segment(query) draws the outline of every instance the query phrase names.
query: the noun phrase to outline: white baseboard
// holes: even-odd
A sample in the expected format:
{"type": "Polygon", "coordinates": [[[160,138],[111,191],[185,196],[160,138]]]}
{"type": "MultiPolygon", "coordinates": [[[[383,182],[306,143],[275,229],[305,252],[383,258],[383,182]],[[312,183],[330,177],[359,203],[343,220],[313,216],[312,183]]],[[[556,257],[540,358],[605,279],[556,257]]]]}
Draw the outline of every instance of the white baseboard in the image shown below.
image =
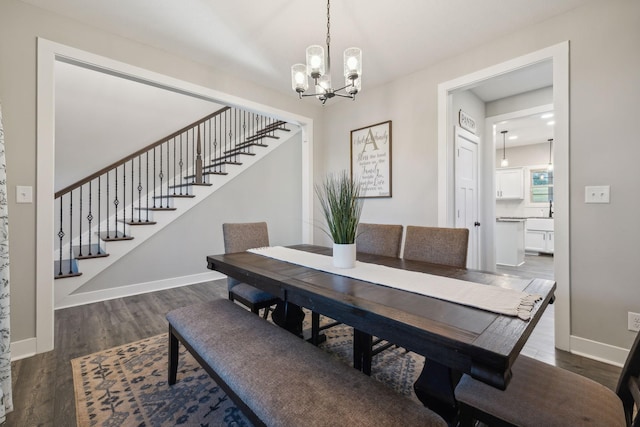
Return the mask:
{"type": "Polygon", "coordinates": [[[180,277],[119,287],[101,290],[68,295],[64,299],[60,304],[55,307],[56,310],[81,305],[113,299],[142,294],[167,289],[189,285],[198,283],[226,278],[226,276],[215,271],[180,277]]]}
{"type": "Polygon", "coordinates": [[[23,340],[14,342],[11,343],[11,362],[15,361],[29,357],[34,356],[37,351],[37,342],[36,338],[31,338],[23,340]]]}
{"type": "Polygon", "coordinates": [[[630,349],[622,348],[590,340],[572,335],[570,339],[571,341],[571,353],[616,366],[623,367],[630,349]]]}

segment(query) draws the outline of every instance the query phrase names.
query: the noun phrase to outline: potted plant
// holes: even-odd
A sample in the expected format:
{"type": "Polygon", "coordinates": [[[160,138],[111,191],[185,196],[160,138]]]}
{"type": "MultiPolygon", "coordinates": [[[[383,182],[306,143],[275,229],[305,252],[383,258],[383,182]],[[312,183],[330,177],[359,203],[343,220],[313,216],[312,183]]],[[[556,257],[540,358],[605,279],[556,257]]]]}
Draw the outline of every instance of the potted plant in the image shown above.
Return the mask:
{"type": "Polygon", "coordinates": [[[362,209],[363,200],[360,196],[361,183],[351,178],[344,169],[339,175],[329,174],[320,185],[316,185],[315,188],[327,225],[326,233],[330,236],[333,242],[333,266],[340,268],[353,268],[355,264],[356,249],[355,244],[358,225],[362,209]]]}

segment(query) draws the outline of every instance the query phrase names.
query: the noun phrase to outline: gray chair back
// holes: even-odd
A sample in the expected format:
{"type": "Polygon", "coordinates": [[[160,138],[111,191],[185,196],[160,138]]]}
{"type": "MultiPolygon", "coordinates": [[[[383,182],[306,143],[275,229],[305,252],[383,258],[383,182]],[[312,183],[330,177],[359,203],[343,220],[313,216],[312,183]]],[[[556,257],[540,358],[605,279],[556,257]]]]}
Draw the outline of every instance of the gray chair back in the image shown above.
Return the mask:
{"type": "MultiPolygon", "coordinates": [[[[222,223],[225,253],[233,253],[242,252],[253,248],[269,246],[268,228],[266,222],[256,222],[252,223],[222,223]]],[[[227,281],[229,290],[241,282],[228,276],[227,281]]]]}
{"type": "Polygon", "coordinates": [[[360,223],[357,230],[356,247],[356,251],[364,253],[392,257],[398,258],[400,255],[403,229],[403,225],[372,224],[368,223],[360,223]]]}
{"type": "Polygon", "coordinates": [[[268,228],[266,222],[257,222],[253,223],[226,223],[222,224],[223,230],[225,253],[231,253],[242,252],[253,248],[269,246],[268,228]]]}
{"type": "Polygon", "coordinates": [[[461,268],[466,268],[468,244],[469,230],[465,228],[451,228],[435,227],[407,226],[403,256],[404,259],[411,260],[420,261],[451,266],[461,268]]]}

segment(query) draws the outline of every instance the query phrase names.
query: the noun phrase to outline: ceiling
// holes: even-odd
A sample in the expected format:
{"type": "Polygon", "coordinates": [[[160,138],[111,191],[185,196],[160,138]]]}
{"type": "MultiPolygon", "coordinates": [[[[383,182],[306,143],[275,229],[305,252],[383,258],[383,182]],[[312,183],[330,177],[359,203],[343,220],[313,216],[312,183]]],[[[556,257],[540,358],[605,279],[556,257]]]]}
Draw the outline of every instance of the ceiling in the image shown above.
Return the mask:
{"type": "MultiPolygon", "coordinates": [[[[324,45],[326,36],[326,4],[324,0],[130,0],[118,2],[99,0],[21,0],[121,36],[224,71],[294,97],[290,83],[290,65],[304,61],[305,49],[310,44],[324,45]]],[[[335,80],[339,78],[337,69],[342,69],[342,52],[346,47],[357,46],[363,50],[363,91],[417,71],[478,46],[582,5],[592,0],[557,0],[551,1],[529,0],[405,0],[395,3],[384,0],[335,0],[331,5],[331,47],[335,80]]]]}
{"type": "Polygon", "coordinates": [[[543,143],[548,145],[548,140],[554,138],[554,124],[553,111],[547,112],[513,119],[496,124],[496,150],[502,150],[502,146],[503,138],[501,132],[506,130],[505,139],[505,148],[543,143]]]}

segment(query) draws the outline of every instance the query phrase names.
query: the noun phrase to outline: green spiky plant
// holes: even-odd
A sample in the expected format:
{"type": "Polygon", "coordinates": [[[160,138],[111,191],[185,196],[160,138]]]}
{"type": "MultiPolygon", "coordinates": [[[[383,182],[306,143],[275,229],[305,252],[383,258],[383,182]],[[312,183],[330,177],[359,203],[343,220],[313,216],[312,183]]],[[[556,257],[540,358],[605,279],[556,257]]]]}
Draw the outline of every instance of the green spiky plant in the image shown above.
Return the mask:
{"type": "Polygon", "coordinates": [[[359,182],[351,178],[345,170],[341,173],[336,175],[332,174],[327,175],[321,185],[316,184],[314,188],[320,202],[323,213],[326,220],[328,229],[324,230],[332,239],[335,244],[351,244],[355,243],[357,228],[359,222],[362,209],[363,200],[360,196],[361,187],[359,182]]]}

